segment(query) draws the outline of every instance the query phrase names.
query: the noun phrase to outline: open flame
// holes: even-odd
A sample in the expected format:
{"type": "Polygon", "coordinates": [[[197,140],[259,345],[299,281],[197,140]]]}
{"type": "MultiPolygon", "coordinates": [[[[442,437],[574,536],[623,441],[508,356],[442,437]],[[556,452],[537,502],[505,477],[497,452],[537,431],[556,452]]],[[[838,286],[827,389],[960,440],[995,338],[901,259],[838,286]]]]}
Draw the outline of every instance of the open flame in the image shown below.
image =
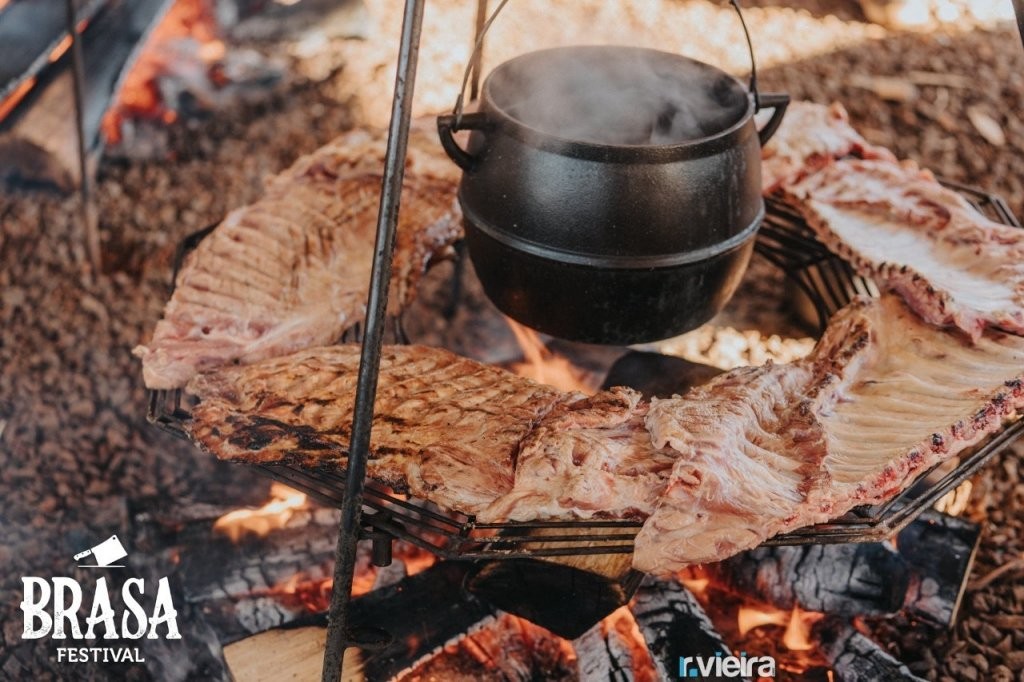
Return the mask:
{"type": "Polygon", "coordinates": [[[806,611],[795,605],[791,611],[787,611],[770,607],[756,607],[745,605],[740,607],[737,616],[737,625],[740,636],[745,636],[753,629],[767,625],[786,626],[781,643],[790,651],[810,651],[815,647],[811,634],[811,629],[814,624],[824,618],[824,614],[816,612],[806,611]]]}
{"type": "Polygon", "coordinates": [[[122,139],[122,124],[126,118],[162,119],[167,124],[177,119],[177,112],[165,105],[158,84],[158,76],[173,69],[199,69],[205,71],[213,68],[216,62],[224,57],[226,50],[225,44],[219,38],[215,11],[211,0],[175,0],[167,14],[150,35],[138,60],[125,77],[117,103],[108,110],[102,121],[102,131],[107,141],[113,145],[122,139]]]}
{"type": "Polygon", "coordinates": [[[658,679],[654,663],[651,657],[650,650],[635,618],[627,606],[623,606],[613,612],[602,620],[600,626],[604,635],[611,631],[615,631],[619,634],[622,641],[626,642],[630,650],[630,658],[633,664],[634,682],[654,682],[658,679]]]}
{"type": "Polygon", "coordinates": [[[232,541],[237,542],[246,535],[250,534],[262,537],[277,529],[284,528],[297,510],[304,509],[307,504],[307,498],[305,494],[274,481],[270,489],[271,499],[260,508],[240,509],[227,513],[216,520],[212,529],[229,537],[232,541]]]}
{"type": "Polygon", "coordinates": [[[580,370],[566,358],[550,351],[535,331],[516,322],[509,318],[505,318],[522,351],[525,361],[512,366],[512,371],[521,376],[567,391],[578,391],[590,394],[594,390],[582,378],[580,370]]]}
{"type": "Polygon", "coordinates": [[[934,510],[953,516],[961,516],[966,510],[970,501],[973,488],[973,484],[970,480],[966,480],[953,490],[950,491],[934,504],[934,510]]]}
{"type": "MultiPolygon", "coordinates": [[[[266,594],[291,607],[299,607],[309,613],[320,613],[329,610],[334,578],[317,571],[309,572],[299,571],[275,586],[266,594]]],[[[414,575],[428,568],[437,561],[436,556],[427,550],[405,542],[396,542],[393,547],[394,561],[403,563],[406,575],[414,575]]],[[[376,588],[378,574],[381,569],[373,565],[357,562],[351,593],[354,598],[363,595],[376,588]]]]}
{"type": "Polygon", "coordinates": [[[814,643],[810,633],[813,625],[824,618],[824,614],[815,612],[805,611],[795,606],[791,613],[783,638],[783,644],[791,651],[808,651],[814,648],[814,643]]]}

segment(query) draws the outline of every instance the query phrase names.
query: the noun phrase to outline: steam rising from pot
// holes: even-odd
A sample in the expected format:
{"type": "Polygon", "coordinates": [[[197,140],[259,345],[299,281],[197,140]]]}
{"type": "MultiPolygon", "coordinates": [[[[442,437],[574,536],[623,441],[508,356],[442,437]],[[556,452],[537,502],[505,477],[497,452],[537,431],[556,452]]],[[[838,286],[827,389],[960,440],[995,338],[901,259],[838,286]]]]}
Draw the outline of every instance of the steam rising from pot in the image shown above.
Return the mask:
{"type": "Polygon", "coordinates": [[[740,83],[719,71],[698,62],[655,51],[626,49],[616,50],[612,59],[606,50],[574,48],[570,50],[550,50],[529,54],[504,64],[492,74],[488,86],[493,101],[513,118],[543,133],[572,141],[612,145],[666,145],[704,138],[724,130],[742,119],[748,106],[747,92],[740,83]]]}

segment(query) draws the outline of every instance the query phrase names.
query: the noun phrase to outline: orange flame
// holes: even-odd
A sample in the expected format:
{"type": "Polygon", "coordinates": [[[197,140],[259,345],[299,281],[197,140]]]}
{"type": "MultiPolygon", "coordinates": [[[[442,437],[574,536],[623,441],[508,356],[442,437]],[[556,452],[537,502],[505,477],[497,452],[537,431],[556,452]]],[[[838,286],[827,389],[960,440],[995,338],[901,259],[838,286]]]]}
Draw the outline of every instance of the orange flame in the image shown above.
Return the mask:
{"type": "Polygon", "coordinates": [[[971,481],[967,480],[954,489],[950,491],[939,500],[934,506],[937,511],[945,513],[952,516],[960,516],[965,512],[970,501],[973,485],[971,481]]]}
{"type": "Polygon", "coordinates": [[[122,137],[121,125],[126,118],[138,118],[161,119],[169,123],[176,119],[176,113],[167,109],[162,100],[156,80],[176,57],[173,45],[183,39],[191,39],[197,42],[196,56],[202,62],[208,65],[223,57],[226,49],[224,43],[219,39],[216,16],[211,0],[176,0],[160,23],[151,33],[138,60],[126,76],[116,105],[111,107],[104,116],[102,123],[103,134],[110,144],[118,143],[122,137]]]}
{"type": "Polygon", "coordinates": [[[592,388],[581,378],[579,369],[566,358],[552,353],[534,330],[521,325],[510,318],[505,318],[523,352],[525,362],[513,365],[512,369],[516,374],[565,391],[579,391],[589,394],[593,392],[592,388]]]}
{"type": "Polygon", "coordinates": [[[811,627],[825,616],[821,613],[806,611],[796,606],[791,611],[787,611],[770,607],[761,607],[741,606],[738,612],[737,619],[739,635],[744,636],[753,629],[767,625],[786,626],[781,642],[789,651],[808,651],[814,648],[813,640],[811,636],[811,627]]]}
{"type": "Polygon", "coordinates": [[[657,678],[656,670],[644,637],[634,616],[627,606],[623,606],[613,612],[601,621],[602,633],[606,636],[611,631],[617,632],[620,637],[629,647],[635,682],[654,682],[657,678]]]}
{"type": "Polygon", "coordinates": [[[253,509],[238,509],[222,516],[214,523],[213,530],[229,537],[232,541],[237,542],[245,535],[252,534],[262,537],[277,529],[284,528],[291,519],[295,511],[306,507],[307,499],[306,495],[274,481],[271,487],[271,500],[262,507],[253,509]]]}
{"type": "Polygon", "coordinates": [[[759,608],[748,606],[740,606],[737,616],[738,630],[740,636],[744,636],[753,629],[767,625],[786,625],[788,621],[788,615],[785,611],[767,607],[763,608],[759,608]]]}
{"type": "Polygon", "coordinates": [[[811,636],[811,627],[817,622],[824,618],[824,614],[815,612],[805,611],[795,606],[791,613],[783,638],[783,644],[791,651],[809,651],[815,647],[811,636]]]}

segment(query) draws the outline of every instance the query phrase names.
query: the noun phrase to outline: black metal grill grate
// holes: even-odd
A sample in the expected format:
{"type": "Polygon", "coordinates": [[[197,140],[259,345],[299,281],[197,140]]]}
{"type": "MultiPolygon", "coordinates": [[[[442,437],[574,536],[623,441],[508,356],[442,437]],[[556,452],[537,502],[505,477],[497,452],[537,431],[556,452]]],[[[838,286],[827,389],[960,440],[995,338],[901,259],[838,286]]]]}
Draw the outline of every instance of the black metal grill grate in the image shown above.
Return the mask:
{"type": "MultiPolygon", "coordinates": [[[[411,543],[447,559],[504,559],[621,553],[632,553],[634,539],[643,522],[626,520],[482,523],[462,513],[441,511],[429,503],[408,499],[370,483],[365,487],[363,526],[411,543]]],[[[836,519],[776,536],[765,542],[770,545],[820,544],[878,541],[892,536],[974,473],[1024,431],[1024,420],[1017,420],[979,446],[949,463],[943,463],[920,475],[912,486],[884,504],[859,507],[836,519]]],[[[758,237],[756,250],[785,272],[812,301],[823,328],[830,315],[859,294],[875,295],[878,288],[821,245],[795,209],[776,199],[768,199],[767,217],[758,237]]],[[[308,469],[285,465],[260,465],[259,471],[308,495],[324,505],[342,507],[347,480],[343,470],[322,468],[308,469]]],[[[150,391],[148,420],[178,437],[189,438],[185,423],[190,417],[186,396],[179,391],[150,391]]],[[[943,183],[964,194],[979,211],[1007,225],[1021,226],[1001,198],[952,183],[943,183]]],[[[174,270],[176,274],[184,257],[210,232],[208,228],[185,239],[179,248],[174,270]]]]}

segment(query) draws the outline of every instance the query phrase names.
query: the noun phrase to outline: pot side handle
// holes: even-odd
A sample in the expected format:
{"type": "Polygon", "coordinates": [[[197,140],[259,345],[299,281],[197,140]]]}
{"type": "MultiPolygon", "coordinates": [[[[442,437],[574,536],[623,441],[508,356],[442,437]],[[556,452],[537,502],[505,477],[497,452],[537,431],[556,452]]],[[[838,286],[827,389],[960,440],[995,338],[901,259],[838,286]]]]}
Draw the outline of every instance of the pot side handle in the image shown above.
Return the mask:
{"type": "Polygon", "coordinates": [[[758,110],[769,108],[773,110],[773,112],[767,123],[758,132],[760,143],[762,147],[768,142],[777,130],[782,121],[784,115],[790,101],[789,95],[785,94],[759,94],[758,103],[758,110]]]}
{"type": "Polygon", "coordinates": [[[471,130],[484,131],[491,128],[485,113],[479,112],[460,115],[453,114],[438,116],[437,121],[437,126],[441,144],[450,159],[466,172],[473,172],[479,159],[460,147],[454,138],[454,134],[462,130],[471,130]]]}

